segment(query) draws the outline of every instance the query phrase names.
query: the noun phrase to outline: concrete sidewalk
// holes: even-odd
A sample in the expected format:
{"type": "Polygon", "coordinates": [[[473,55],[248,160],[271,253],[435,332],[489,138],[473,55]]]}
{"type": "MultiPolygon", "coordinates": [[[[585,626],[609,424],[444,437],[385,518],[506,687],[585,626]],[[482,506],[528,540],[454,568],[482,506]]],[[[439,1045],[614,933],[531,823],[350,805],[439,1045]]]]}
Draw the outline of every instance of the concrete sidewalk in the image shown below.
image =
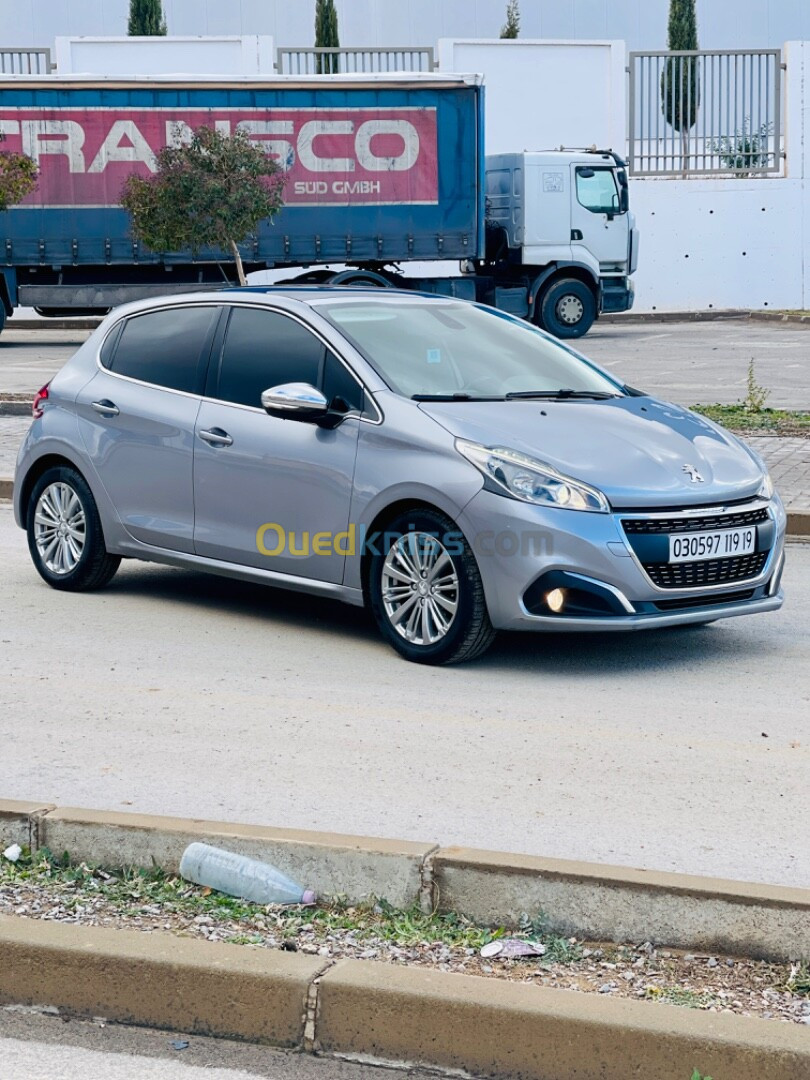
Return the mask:
{"type": "MultiPolygon", "coordinates": [[[[767,463],[774,481],[788,511],[794,512],[801,511],[810,512],[810,439],[769,436],[750,437],[747,442],[767,463]]],[[[2,484],[13,477],[17,451],[31,421],[26,417],[0,417],[0,498],[10,496],[10,484],[2,484]]]]}

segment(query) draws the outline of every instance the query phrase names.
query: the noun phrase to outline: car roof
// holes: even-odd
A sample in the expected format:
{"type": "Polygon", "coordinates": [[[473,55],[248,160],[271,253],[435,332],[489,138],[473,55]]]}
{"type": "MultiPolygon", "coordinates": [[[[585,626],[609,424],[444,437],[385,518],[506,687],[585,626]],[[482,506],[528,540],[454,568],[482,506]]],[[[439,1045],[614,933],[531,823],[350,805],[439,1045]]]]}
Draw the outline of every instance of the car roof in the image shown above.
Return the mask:
{"type": "Polygon", "coordinates": [[[439,302],[446,302],[450,300],[460,300],[460,298],[438,295],[434,293],[408,289],[388,288],[377,286],[314,284],[300,285],[296,284],[280,285],[229,287],[219,290],[223,293],[242,295],[246,293],[289,296],[307,302],[345,297],[379,300],[387,300],[392,298],[405,299],[409,297],[418,297],[439,302]]]}

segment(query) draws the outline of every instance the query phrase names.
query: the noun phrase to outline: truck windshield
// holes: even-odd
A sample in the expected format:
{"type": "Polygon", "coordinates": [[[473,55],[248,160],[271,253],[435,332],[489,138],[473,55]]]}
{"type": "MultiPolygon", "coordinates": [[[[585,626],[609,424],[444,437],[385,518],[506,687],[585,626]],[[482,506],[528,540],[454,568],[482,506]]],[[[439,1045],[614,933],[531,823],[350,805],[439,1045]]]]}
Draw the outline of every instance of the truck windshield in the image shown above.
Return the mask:
{"type": "Polygon", "coordinates": [[[507,399],[532,396],[570,399],[586,396],[611,396],[625,393],[622,385],[609,378],[577,353],[524,322],[514,320],[490,309],[458,301],[436,302],[400,297],[395,298],[350,299],[317,303],[317,308],[360,352],[392,390],[406,397],[462,400],[507,399]]]}

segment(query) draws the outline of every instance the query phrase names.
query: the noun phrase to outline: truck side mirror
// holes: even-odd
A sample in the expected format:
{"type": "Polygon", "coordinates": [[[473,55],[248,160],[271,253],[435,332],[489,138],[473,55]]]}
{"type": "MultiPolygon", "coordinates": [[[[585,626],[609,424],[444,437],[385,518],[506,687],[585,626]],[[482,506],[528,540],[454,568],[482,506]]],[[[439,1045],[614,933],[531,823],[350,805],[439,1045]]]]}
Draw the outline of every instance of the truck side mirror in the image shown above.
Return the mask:
{"type": "Polygon", "coordinates": [[[620,191],[620,212],[625,213],[629,210],[629,191],[626,169],[622,168],[617,171],[617,175],[620,191]]]}

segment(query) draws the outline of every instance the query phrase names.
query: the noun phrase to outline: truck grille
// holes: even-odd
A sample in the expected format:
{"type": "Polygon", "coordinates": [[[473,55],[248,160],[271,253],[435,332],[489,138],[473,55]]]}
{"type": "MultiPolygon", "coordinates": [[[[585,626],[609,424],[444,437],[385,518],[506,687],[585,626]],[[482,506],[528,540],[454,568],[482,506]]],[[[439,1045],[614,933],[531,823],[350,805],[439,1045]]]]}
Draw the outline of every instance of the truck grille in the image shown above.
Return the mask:
{"type": "Polygon", "coordinates": [[[667,589],[676,589],[718,585],[723,583],[741,581],[756,577],[762,572],[769,553],[765,551],[729,558],[677,564],[663,563],[643,563],[644,570],[657,587],[667,589]]]}
{"type": "Polygon", "coordinates": [[[626,534],[631,535],[646,534],[666,534],[732,528],[763,523],[770,519],[766,506],[755,510],[721,515],[681,515],[670,518],[646,518],[622,520],[622,525],[626,534]]]}

